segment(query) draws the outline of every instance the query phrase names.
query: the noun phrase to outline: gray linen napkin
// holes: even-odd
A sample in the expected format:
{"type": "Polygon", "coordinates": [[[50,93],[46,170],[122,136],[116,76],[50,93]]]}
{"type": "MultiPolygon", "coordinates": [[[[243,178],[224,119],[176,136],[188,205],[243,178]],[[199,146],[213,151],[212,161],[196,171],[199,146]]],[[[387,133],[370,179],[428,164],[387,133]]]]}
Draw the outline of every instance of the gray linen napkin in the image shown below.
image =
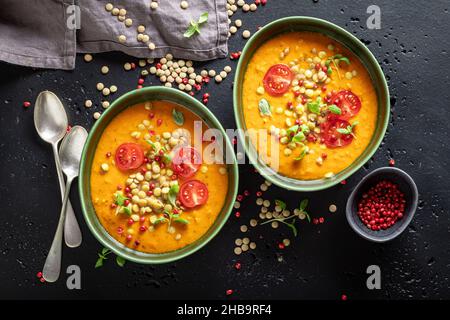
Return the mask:
{"type": "Polygon", "coordinates": [[[111,51],[120,51],[133,56],[145,58],[160,57],[170,52],[178,58],[197,60],[208,60],[227,56],[228,19],[226,8],[226,0],[190,0],[188,9],[183,10],[180,6],[181,0],[158,0],[159,7],[155,10],[150,9],[151,0],[125,0],[119,1],[77,0],[0,0],[2,7],[0,11],[0,59],[7,62],[31,67],[65,69],[74,69],[76,52],[93,53],[111,51]],[[203,12],[209,13],[208,22],[202,26],[201,33],[189,38],[182,36],[192,20],[196,21],[203,12]],[[105,5],[110,2],[119,8],[127,9],[127,17],[132,19],[133,25],[128,27],[105,9],[105,5]],[[147,45],[137,40],[137,26],[142,24],[147,27],[145,32],[156,46],[156,50],[150,51],[147,45]],[[128,40],[124,43],[119,43],[118,35],[125,35],[128,40]]]}

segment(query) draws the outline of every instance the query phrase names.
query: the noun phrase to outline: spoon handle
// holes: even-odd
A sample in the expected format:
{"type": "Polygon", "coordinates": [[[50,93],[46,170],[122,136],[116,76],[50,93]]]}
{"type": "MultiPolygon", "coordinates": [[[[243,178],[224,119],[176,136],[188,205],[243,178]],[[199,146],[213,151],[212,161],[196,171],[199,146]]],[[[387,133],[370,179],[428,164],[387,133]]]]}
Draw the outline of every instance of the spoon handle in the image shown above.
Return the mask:
{"type": "MultiPolygon", "coordinates": [[[[72,206],[69,199],[67,206],[67,214],[64,227],[64,236],[65,242],[67,246],[72,248],[77,247],[81,244],[82,240],[82,236],[80,228],[78,223],[72,206]]],[[[65,188],[65,184],[57,148],[57,144],[56,143],[52,145],[55,161],[59,183],[60,189],[61,198],[64,199],[65,188]]]]}
{"type": "Polygon", "coordinates": [[[72,178],[68,178],[65,190],[60,216],[58,224],[54,238],[49,252],[46,259],[43,269],[43,278],[48,282],[55,282],[59,278],[61,266],[62,249],[62,245],[63,231],[66,215],[66,211],[69,197],[70,189],[73,180],[72,178]]]}

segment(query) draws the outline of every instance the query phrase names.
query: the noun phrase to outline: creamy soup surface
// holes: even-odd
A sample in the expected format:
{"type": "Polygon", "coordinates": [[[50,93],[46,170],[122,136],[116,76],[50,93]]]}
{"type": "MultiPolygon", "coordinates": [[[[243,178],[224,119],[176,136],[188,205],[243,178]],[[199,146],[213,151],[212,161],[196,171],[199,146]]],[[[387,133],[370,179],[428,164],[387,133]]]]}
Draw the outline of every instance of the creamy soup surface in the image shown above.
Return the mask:
{"type": "Polygon", "coordinates": [[[357,159],[370,143],[376,126],[378,108],[376,92],[366,68],[354,54],[337,42],[322,34],[310,32],[291,32],[274,37],[259,47],[247,66],[243,86],[243,98],[244,118],[247,129],[267,129],[268,136],[257,135],[251,138],[252,142],[259,154],[271,167],[282,175],[301,180],[311,180],[331,177],[348,167],[357,159]],[[279,151],[278,161],[273,161],[271,149],[279,151]]]}
{"type": "Polygon", "coordinates": [[[110,235],[126,246],[139,251],[151,253],[162,253],[179,249],[197,240],[205,234],[214,222],[224,206],[226,194],[223,190],[228,190],[228,173],[225,165],[202,159],[203,150],[209,142],[200,141],[201,151],[193,141],[195,121],[207,129],[199,117],[181,106],[165,101],[154,101],[127,108],[113,119],[102,134],[95,153],[90,182],[92,199],[96,213],[101,223],[110,235]]]}

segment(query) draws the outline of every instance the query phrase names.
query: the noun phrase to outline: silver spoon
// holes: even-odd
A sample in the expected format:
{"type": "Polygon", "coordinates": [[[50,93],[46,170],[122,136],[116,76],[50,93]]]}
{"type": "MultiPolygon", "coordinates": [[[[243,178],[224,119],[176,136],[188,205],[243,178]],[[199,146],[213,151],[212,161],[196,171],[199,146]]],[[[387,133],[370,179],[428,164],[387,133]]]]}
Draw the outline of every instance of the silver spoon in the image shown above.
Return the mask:
{"type": "Polygon", "coordinates": [[[43,272],[44,279],[49,282],[54,282],[59,278],[61,266],[62,244],[63,230],[66,216],[66,212],[71,185],[74,179],[78,176],[81,157],[84,145],[88,135],[87,131],[82,126],[74,126],[62,141],[60,148],[59,156],[61,164],[61,168],[67,177],[67,181],[59,220],[56,232],[49,252],[44,265],[43,272]]]}
{"type": "MultiPolygon", "coordinates": [[[[38,96],[35,104],[34,113],[34,121],[37,132],[42,139],[52,145],[59,183],[61,196],[62,199],[65,191],[65,183],[61,168],[57,150],[59,141],[65,136],[68,124],[67,115],[61,102],[55,94],[49,91],[43,91],[38,96]]],[[[82,234],[71,204],[69,200],[67,207],[67,216],[65,224],[64,234],[65,242],[68,247],[78,247],[82,241],[82,234]]]]}

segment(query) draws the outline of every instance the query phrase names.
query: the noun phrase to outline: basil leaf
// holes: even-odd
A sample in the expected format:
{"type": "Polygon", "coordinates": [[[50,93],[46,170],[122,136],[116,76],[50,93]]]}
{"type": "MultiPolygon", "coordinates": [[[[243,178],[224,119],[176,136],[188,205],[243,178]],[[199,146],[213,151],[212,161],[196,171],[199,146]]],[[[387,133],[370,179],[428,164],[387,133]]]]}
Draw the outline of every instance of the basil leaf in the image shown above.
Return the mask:
{"type": "Polygon", "coordinates": [[[193,36],[196,32],[199,32],[198,25],[193,21],[191,21],[190,25],[184,33],[184,37],[189,38],[193,36]]]}
{"type": "Polygon", "coordinates": [[[347,135],[351,133],[348,128],[338,128],[336,131],[339,133],[347,135]]]}
{"type": "Polygon", "coordinates": [[[184,116],[182,112],[175,109],[173,109],[172,112],[172,116],[174,121],[177,125],[182,126],[184,123],[184,116]]]}
{"type": "Polygon", "coordinates": [[[169,202],[171,203],[173,207],[177,207],[176,204],[176,200],[179,190],[179,185],[177,184],[175,184],[170,187],[168,197],[169,202]]]}
{"type": "Polygon", "coordinates": [[[333,104],[332,106],[331,104],[328,108],[329,111],[334,114],[340,115],[342,114],[341,109],[337,106],[333,104]]]}
{"type": "Polygon", "coordinates": [[[311,219],[309,214],[305,211],[302,213],[304,213],[309,223],[311,222],[311,219]]]}
{"type": "Polygon", "coordinates": [[[124,258],[120,256],[116,256],[116,262],[119,267],[123,267],[125,265],[126,261],[126,259],[124,259],[124,258]]]}
{"type": "Polygon", "coordinates": [[[353,134],[353,130],[356,125],[358,125],[358,121],[356,121],[356,122],[348,126],[346,127],[348,128],[340,128],[336,129],[336,131],[342,134],[347,134],[345,135],[352,134],[353,134]]]}
{"type": "Polygon", "coordinates": [[[209,16],[208,12],[204,12],[200,17],[198,21],[198,24],[202,24],[206,22],[207,22],[208,18],[208,14],[209,16]]]}
{"type": "Polygon", "coordinates": [[[178,218],[175,218],[171,221],[178,223],[185,224],[189,224],[189,221],[183,218],[176,217],[178,218]]]}
{"type": "Polygon", "coordinates": [[[299,209],[303,211],[307,208],[309,201],[308,199],[303,199],[300,204],[299,209]]]}
{"type": "Polygon", "coordinates": [[[96,262],[95,267],[95,268],[99,268],[103,266],[104,257],[103,259],[103,257],[99,257],[96,262]]]}
{"type": "Polygon", "coordinates": [[[120,193],[119,192],[115,194],[115,204],[119,206],[123,206],[126,199],[127,201],[128,199],[128,198],[124,196],[120,193]]]}
{"type": "Polygon", "coordinates": [[[157,218],[153,223],[155,225],[162,223],[164,223],[168,221],[167,218],[163,217],[159,217],[161,218],[157,218]]]}
{"type": "Polygon", "coordinates": [[[347,65],[350,65],[350,60],[346,57],[342,57],[338,59],[340,60],[338,61],[343,61],[347,63],[347,65]]]}
{"type": "Polygon", "coordinates": [[[200,34],[200,26],[208,21],[208,12],[205,12],[199,17],[198,22],[196,22],[191,20],[190,24],[186,31],[184,33],[184,37],[189,38],[196,34],[196,33],[200,34]]]}
{"type": "Polygon", "coordinates": [[[302,124],[301,127],[301,131],[306,134],[310,132],[310,128],[305,124],[302,124]]]}
{"type": "Polygon", "coordinates": [[[305,134],[303,132],[299,132],[292,138],[292,142],[299,143],[303,142],[306,138],[305,134]]]}
{"type": "Polygon", "coordinates": [[[317,114],[320,114],[320,103],[316,101],[317,102],[311,102],[307,103],[307,106],[310,112],[317,114]]]}
{"type": "Polygon", "coordinates": [[[101,252],[101,256],[102,255],[104,256],[110,253],[111,251],[111,250],[107,248],[103,248],[101,252]]]}
{"type": "Polygon", "coordinates": [[[260,100],[258,104],[259,110],[262,115],[266,115],[270,116],[271,114],[271,107],[269,103],[266,99],[265,100],[264,98],[260,100]]]}
{"type": "Polygon", "coordinates": [[[127,215],[131,216],[132,212],[131,207],[132,207],[130,203],[128,206],[124,206],[122,207],[123,209],[123,213],[127,214],[127,215]]]}
{"type": "Polygon", "coordinates": [[[295,217],[292,221],[292,223],[285,223],[293,232],[294,236],[297,237],[298,233],[297,229],[294,223],[295,223],[295,217]]]}
{"type": "Polygon", "coordinates": [[[289,138],[298,131],[299,127],[298,125],[295,125],[291,127],[286,130],[286,133],[289,138]]]}

